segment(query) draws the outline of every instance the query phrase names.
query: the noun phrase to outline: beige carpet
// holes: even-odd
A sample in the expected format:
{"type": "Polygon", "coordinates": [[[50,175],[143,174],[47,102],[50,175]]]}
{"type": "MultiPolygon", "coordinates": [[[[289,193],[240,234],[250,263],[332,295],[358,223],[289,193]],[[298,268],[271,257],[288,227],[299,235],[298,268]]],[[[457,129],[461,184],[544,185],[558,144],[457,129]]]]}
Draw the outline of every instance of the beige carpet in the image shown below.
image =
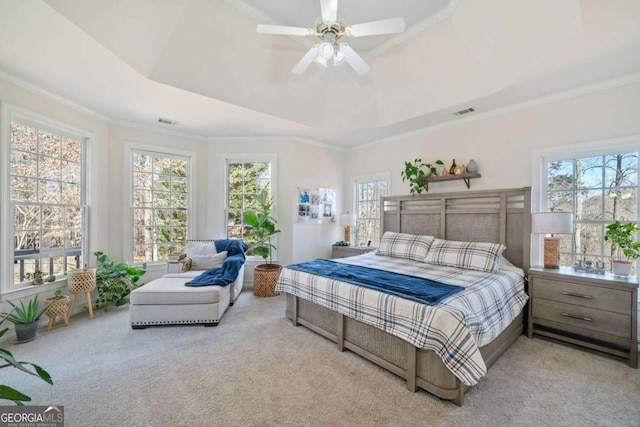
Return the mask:
{"type": "Polygon", "coordinates": [[[66,328],[59,319],[51,333],[41,328],[37,341],[16,346],[12,331],[2,341],[18,358],[40,364],[52,374],[53,386],[9,368],[0,370],[0,383],[13,385],[30,395],[38,405],[60,404],[65,406],[66,426],[431,426],[531,426],[640,425],[640,372],[629,367],[619,360],[538,338],[520,337],[479,384],[468,392],[461,408],[423,392],[411,393],[405,387],[404,381],[350,352],[340,353],[333,343],[302,327],[293,327],[284,316],[284,296],[261,299],[245,292],[223,318],[219,327],[161,327],[132,331],[128,324],[127,306],[106,313],[97,312],[94,320],[88,320],[86,314],[75,316],[66,328]]]}

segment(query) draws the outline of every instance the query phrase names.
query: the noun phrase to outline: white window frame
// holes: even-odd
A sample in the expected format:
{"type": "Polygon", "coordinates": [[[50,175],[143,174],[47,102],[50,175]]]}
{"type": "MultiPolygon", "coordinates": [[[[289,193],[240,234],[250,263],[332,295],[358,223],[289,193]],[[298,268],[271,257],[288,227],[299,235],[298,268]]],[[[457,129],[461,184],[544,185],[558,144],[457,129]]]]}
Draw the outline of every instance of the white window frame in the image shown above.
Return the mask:
{"type": "MultiPolygon", "coordinates": [[[[271,163],[271,189],[273,200],[272,212],[275,219],[279,221],[278,215],[277,178],[277,154],[273,153],[253,154],[241,153],[243,154],[221,154],[221,180],[223,187],[221,203],[218,205],[223,206],[220,235],[227,237],[228,199],[228,167],[229,163],[271,163]]],[[[272,262],[278,262],[278,250],[274,249],[271,254],[272,262]]],[[[248,256],[247,259],[253,263],[257,263],[263,260],[257,256],[248,256]]],[[[273,242],[274,246],[278,247],[278,235],[273,235],[273,242]]]]}
{"type": "Polygon", "coordinates": [[[95,133],[90,132],[13,105],[6,102],[0,102],[0,200],[7,201],[0,206],[0,247],[10,250],[0,250],[0,295],[21,298],[61,286],[58,281],[41,285],[20,285],[13,282],[14,267],[13,234],[13,215],[14,203],[9,203],[11,194],[10,182],[11,121],[33,126],[39,129],[76,140],[83,141],[82,166],[82,207],[85,211],[85,220],[83,226],[83,237],[82,262],[88,264],[91,258],[92,246],[96,233],[90,226],[95,220],[95,213],[90,208],[95,191],[96,180],[92,179],[92,166],[95,162],[96,151],[94,147],[97,140],[95,133]]]}
{"type": "MultiPolygon", "coordinates": [[[[370,182],[383,181],[387,181],[387,196],[392,194],[391,189],[391,172],[380,172],[382,173],[371,174],[353,177],[351,180],[352,182],[352,196],[351,211],[358,215],[358,185],[370,182]]],[[[356,231],[353,239],[355,243],[359,238],[356,231]]],[[[382,232],[382,224],[380,224],[380,232],[382,232]]],[[[379,242],[372,242],[372,244],[379,244],[379,242]]],[[[382,215],[382,208],[380,209],[380,215],[382,215]]],[[[382,216],[378,219],[382,221],[382,216]]],[[[357,230],[357,226],[353,228],[357,230]]]]}
{"type": "MultiPolygon", "coordinates": [[[[532,212],[548,212],[547,197],[547,163],[563,160],[608,155],[616,153],[638,152],[640,155],[640,135],[627,136],[629,137],[600,140],[576,144],[545,148],[532,151],[532,182],[534,186],[532,190],[532,212]]],[[[542,242],[544,235],[532,235],[531,265],[543,265],[543,246],[542,242]]],[[[639,193],[637,211],[640,216],[640,195],[639,193]]],[[[636,261],[636,270],[638,267],[638,261],[636,261]]]]}
{"type": "MultiPolygon", "coordinates": [[[[156,154],[160,156],[177,156],[182,157],[188,160],[187,193],[187,215],[188,219],[187,228],[187,239],[193,239],[197,228],[197,220],[194,207],[197,205],[196,179],[195,179],[197,171],[196,164],[196,152],[176,149],[167,147],[131,142],[125,142],[124,147],[124,175],[127,179],[125,181],[124,195],[127,202],[127,209],[124,210],[123,251],[125,263],[133,264],[133,184],[132,159],[135,152],[145,152],[152,155],[156,154]]],[[[146,262],[148,266],[155,265],[164,264],[166,260],[146,262]]]]}

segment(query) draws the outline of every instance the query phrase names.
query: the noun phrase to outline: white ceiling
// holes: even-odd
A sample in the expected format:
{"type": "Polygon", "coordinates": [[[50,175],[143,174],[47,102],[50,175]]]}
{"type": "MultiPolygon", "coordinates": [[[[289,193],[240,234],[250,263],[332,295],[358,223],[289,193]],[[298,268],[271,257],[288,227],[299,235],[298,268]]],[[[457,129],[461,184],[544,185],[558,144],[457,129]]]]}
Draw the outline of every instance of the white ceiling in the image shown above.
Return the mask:
{"type": "Polygon", "coordinates": [[[180,122],[169,129],[206,137],[259,136],[295,136],[345,148],[461,118],[451,113],[472,106],[480,113],[610,80],[640,77],[640,0],[338,0],[338,14],[347,25],[400,16],[408,23],[404,34],[358,38],[347,40],[372,66],[371,73],[360,77],[346,64],[333,69],[314,64],[301,76],[289,72],[314,41],[301,38],[257,34],[255,28],[258,23],[311,27],[320,15],[319,0],[1,0],[0,5],[0,71],[118,121],[168,128],[157,123],[158,116],[180,122]]]}

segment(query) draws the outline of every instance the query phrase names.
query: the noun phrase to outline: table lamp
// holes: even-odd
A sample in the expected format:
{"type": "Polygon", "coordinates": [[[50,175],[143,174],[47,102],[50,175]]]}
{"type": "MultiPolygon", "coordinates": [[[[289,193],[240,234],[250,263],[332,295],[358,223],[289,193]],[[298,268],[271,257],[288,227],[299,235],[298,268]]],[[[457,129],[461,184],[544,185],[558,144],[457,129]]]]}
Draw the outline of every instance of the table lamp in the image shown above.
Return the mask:
{"type": "Polygon", "coordinates": [[[340,215],[340,225],[345,226],[344,237],[344,241],[351,243],[351,227],[356,226],[356,215],[352,214],[347,211],[347,213],[340,215]]]}
{"type": "Polygon", "coordinates": [[[569,212],[543,212],[543,213],[533,213],[533,225],[532,229],[534,234],[540,234],[551,235],[544,238],[544,268],[553,269],[559,269],[560,265],[559,239],[553,234],[573,234],[573,214],[569,212]]]}

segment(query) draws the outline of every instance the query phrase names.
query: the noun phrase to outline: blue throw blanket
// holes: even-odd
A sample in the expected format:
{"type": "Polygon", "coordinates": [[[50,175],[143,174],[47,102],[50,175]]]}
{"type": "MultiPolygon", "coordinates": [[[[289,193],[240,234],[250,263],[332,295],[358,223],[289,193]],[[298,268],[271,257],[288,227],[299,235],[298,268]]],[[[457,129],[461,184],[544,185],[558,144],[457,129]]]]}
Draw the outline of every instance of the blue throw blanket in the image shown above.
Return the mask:
{"type": "Polygon", "coordinates": [[[227,257],[219,268],[210,269],[186,283],[186,286],[196,287],[217,285],[222,286],[226,286],[235,281],[241,268],[244,264],[246,259],[245,252],[248,247],[242,240],[234,239],[222,239],[214,241],[217,252],[228,251],[227,257]]]}
{"type": "Polygon", "coordinates": [[[464,289],[463,287],[446,284],[428,279],[396,273],[388,271],[341,263],[329,260],[319,259],[315,260],[286,266],[287,268],[321,276],[361,286],[427,305],[435,305],[444,299],[464,289]]]}

